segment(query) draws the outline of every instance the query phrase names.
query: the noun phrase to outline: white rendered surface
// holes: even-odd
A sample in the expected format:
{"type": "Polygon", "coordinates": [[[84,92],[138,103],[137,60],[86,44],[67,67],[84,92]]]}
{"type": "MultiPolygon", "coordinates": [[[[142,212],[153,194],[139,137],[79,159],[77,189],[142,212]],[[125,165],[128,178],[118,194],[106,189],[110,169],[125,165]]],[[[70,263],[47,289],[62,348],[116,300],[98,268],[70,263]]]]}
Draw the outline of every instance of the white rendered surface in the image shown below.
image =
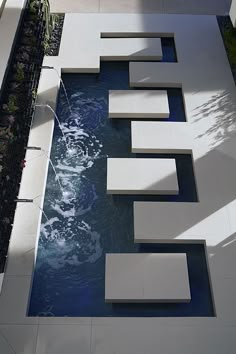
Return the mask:
{"type": "Polygon", "coordinates": [[[61,12],[64,13],[94,13],[135,13],[142,14],[151,13],[172,14],[198,14],[221,15],[227,15],[230,8],[231,0],[197,0],[199,1],[193,0],[184,1],[176,0],[169,0],[161,1],[151,0],[147,1],[133,0],[125,1],[127,0],[50,0],[51,7],[51,11],[55,13],[61,12]]]}
{"type": "Polygon", "coordinates": [[[4,273],[1,273],[0,276],[0,293],[1,295],[2,286],[4,277],[4,273]]]}
{"type": "Polygon", "coordinates": [[[187,154],[192,152],[193,146],[193,140],[191,137],[191,132],[189,124],[177,122],[143,122],[131,121],[131,130],[132,152],[137,153],[178,153],[187,154]]]}
{"type": "Polygon", "coordinates": [[[166,91],[150,90],[109,90],[109,117],[112,118],[169,118],[169,108],[167,92],[166,91]]]}
{"type": "MultiPolygon", "coordinates": [[[[7,68],[9,60],[14,39],[17,32],[18,26],[22,11],[24,7],[26,0],[7,0],[4,8],[2,14],[0,13],[0,54],[1,52],[0,59],[0,90],[2,89],[2,85],[4,78],[5,72],[7,68]]],[[[0,9],[2,4],[0,2],[0,9]]]]}
{"type": "Polygon", "coordinates": [[[140,253],[134,254],[106,254],[105,287],[105,300],[108,302],[189,302],[191,298],[190,292],[186,254],[174,254],[140,253]]]}
{"type": "Polygon", "coordinates": [[[229,14],[230,16],[230,18],[234,27],[236,26],[236,1],[234,0],[232,0],[232,1],[229,14]]]}
{"type": "Polygon", "coordinates": [[[178,181],[177,177],[176,164],[174,159],[153,159],[131,158],[107,158],[107,193],[112,194],[178,194],[179,189],[178,186],[178,181]]]}
{"type": "Polygon", "coordinates": [[[101,54],[102,52],[101,59],[104,60],[136,60],[162,60],[162,49],[161,42],[160,38],[102,38],[101,43],[101,54]]]}
{"type": "Polygon", "coordinates": [[[2,13],[5,3],[5,0],[0,0],[0,18],[2,13]]]}

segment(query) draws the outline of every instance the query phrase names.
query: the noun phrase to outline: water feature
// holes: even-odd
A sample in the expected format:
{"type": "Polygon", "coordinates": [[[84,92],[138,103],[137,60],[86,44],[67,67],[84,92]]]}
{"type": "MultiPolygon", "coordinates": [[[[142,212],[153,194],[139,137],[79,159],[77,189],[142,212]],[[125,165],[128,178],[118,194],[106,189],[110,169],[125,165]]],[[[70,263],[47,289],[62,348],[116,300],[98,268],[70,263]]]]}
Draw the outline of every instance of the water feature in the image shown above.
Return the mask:
{"type": "Polygon", "coordinates": [[[43,151],[47,157],[52,168],[55,174],[55,178],[58,183],[60,189],[63,195],[64,191],[62,184],[61,184],[59,175],[58,175],[55,167],[47,151],[43,149],[40,150],[43,151]]]}
{"type": "MultiPolygon", "coordinates": [[[[70,157],[62,143],[61,131],[55,126],[51,155],[52,160],[66,192],[61,195],[60,190],[55,186],[53,169],[49,168],[44,208],[54,231],[52,233],[47,219],[42,220],[29,312],[31,316],[43,315],[60,316],[212,316],[213,312],[204,246],[200,244],[192,245],[175,245],[135,244],[133,240],[133,200],[139,200],[185,202],[197,201],[197,197],[191,155],[147,155],[131,153],[130,128],[130,120],[117,120],[108,119],[108,89],[129,89],[128,63],[102,63],[100,75],[88,74],[67,75],[63,77],[73,108],[73,114],[68,116],[67,100],[61,89],[59,96],[58,114],[63,124],[64,131],[69,137],[75,152],[70,157]],[[106,304],[104,300],[105,253],[129,253],[132,252],[187,252],[192,300],[187,304],[106,304]],[[106,169],[107,157],[152,157],[161,158],[169,156],[176,158],[180,192],[179,196],[114,196],[106,194],[106,169]]],[[[186,121],[181,89],[167,89],[171,121],[186,121]]]]}
{"type": "Polygon", "coordinates": [[[52,232],[54,231],[52,226],[51,225],[50,221],[47,215],[43,209],[43,208],[40,207],[35,201],[34,199],[33,201],[33,205],[34,205],[41,211],[43,215],[46,219],[50,227],[52,232]]]}
{"type": "Polygon", "coordinates": [[[72,142],[68,141],[67,142],[67,138],[66,135],[63,130],[63,128],[59,119],[58,116],[53,108],[48,104],[36,104],[36,107],[44,107],[49,109],[53,114],[55,118],[56,119],[60,129],[63,136],[64,140],[67,150],[67,151],[70,156],[73,151],[73,149],[71,149],[70,143],[72,142]]]}
{"type": "Polygon", "coordinates": [[[69,98],[63,79],[62,80],[61,76],[56,68],[52,66],[44,66],[41,68],[46,69],[50,69],[55,71],[60,81],[62,87],[68,104],[68,108],[70,112],[71,115],[72,113],[72,109],[69,98]]]}

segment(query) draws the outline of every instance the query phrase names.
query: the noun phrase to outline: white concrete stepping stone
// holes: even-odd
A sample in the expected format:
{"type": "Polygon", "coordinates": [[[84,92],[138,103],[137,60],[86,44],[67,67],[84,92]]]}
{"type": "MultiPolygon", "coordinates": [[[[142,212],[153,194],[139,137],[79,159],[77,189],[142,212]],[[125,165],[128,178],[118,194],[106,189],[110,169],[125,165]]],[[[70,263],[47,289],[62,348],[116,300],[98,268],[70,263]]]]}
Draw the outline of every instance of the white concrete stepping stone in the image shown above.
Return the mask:
{"type": "Polygon", "coordinates": [[[172,122],[142,122],[132,121],[131,124],[132,146],[132,152],[137,153],[175,153],[188,154],[192,152],[193,144],[193,140],[191,131],[190,127],[188,123],[172,122]]]}
{"type": "Polygon", "coordinates": [[[136,254],[106,254],[105,292],[105,298],[106,302],[188,302],[191,300],[187,262],[186,253],[179,254],[140,253],[136,254]]]}
{"type": "Polygon", "coordinates": [[[130,62],[129,67],[130,87],[176,87],[178,88],[182,87],[182,83],[185,79],[184,75],[182,71],[182,66],[178,63],[158,63],[150,62],[152,63],[138,62],[130,62]]]}
{"type": "Polygon", "coordinates": [[[145,158],[147,159],[139,158],[108,158],[107,163],[107,193],[112,194],[178,194],[179,190],[178,183],[175,159],[159,159],[145,158]]]}
{"type": "Polygon", "coordinates": [[[162,51],[161,40],[158,38],[102,38],[101,41],[101,60],[162,60],[162,51]]]}
{"type": "Polygon", "coordinates": [[[169,118],[169,108],[167,92],[166,91],[152,90],[109,90],[109,117],[112,118],[169,118]]]}
{"type": "Polygon", "coordinates": [[[230,229],[225,225],[228,219],[228,215],[224,209],[215,210],[212,205],[211,201],[208,203],[196,203],[180,202],[176,203],[170,202],[134,202],[134,241],[144,243],[168,242],[183,243],[189,243],[206,240],[207,245],[214,246],[220,242],[225,235],[230,235],[230,229]]]}

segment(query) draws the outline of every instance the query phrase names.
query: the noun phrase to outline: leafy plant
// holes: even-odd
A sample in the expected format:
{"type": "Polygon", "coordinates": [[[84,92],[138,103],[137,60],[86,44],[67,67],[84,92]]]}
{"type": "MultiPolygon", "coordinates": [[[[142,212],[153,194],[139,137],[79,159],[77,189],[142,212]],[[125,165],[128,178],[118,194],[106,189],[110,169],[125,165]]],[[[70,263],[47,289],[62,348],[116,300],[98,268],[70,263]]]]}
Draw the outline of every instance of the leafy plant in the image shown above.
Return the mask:
{"type": "Polygon", "coordinates": [[[35,88],[33,91],[32,89],[32,98],[35,100],[37,96],[37,92],[35,88]]]}
{"type": "Polygon", "coordinates": [[[30,57],[28,53],[26,52],[24,52],[20,53],[22,52],[18,53],[16,56],[16,59],[19,61],[25,62],[29,62],[30,61],[30,57]]]}
{"type": "Polygon", "coordinates": [[[40,6],[40,0],[31,0],[29,4],[29,9],[30,13],[35,14],[37,14],[38,11],[40,6]]]}
{"type": "Polygon", "coordinates": [[[3,104],[3,109],[9,113],[14,113],[19,110],[19,107],[17,105],[17,98],[16,96],[11,94],[11,95],[8,96],[8,100],[6,104],[3,104]]]}
{"type": "Polygon", "coordinates": [[[228,54],[229,60],[232,66],[236,66],[236,37],[235,30],[233,29],[228,28],[223,31],[223,36],[226,49],[228,54]]]}
{"type": "Polygon", "coordinates": [[[24,67],[25,67],[23,63],[17,63],[16,66],[16,72],[15,77],[17,81],[23,81],[25,76],[25,74],[24,67]]]}
{"type": "Polygon", "coordinates": [[[11,140],[15,137],[14,136],[12,132],[11,133],[11,128],[9,127],[7,128],[0,128],[0,139],[5,140],[3,141],[11,140]]]}

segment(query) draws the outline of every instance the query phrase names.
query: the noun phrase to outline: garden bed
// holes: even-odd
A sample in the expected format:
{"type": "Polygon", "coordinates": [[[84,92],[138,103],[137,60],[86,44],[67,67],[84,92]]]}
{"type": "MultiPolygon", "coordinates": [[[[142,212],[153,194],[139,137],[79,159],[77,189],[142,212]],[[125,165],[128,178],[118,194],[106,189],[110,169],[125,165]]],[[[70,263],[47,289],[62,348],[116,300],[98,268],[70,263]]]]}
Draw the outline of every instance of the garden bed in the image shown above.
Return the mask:
{"type": "Polygon", "coordinates": [[[222,36],[227,54],[228,56],[229,62],[235,82],[236,82],[236,30],[233,26],[229,16],[218,16],[217,18],[219,26],[222,36]]]}
{"type": "Polygon", "coordinates": [[[50,15],[48,0],[29,0],[24,11],[19,29],[12,53],[10,62],[4,82],[4,87],[0,99],[0,273],[4,272],[5,265],[16,205],[16,200],[18,195],[28,138],[35,107],[36,94],[44,55],[49,46],[50,35],[53,25],[52,17],[50,15]]]}

